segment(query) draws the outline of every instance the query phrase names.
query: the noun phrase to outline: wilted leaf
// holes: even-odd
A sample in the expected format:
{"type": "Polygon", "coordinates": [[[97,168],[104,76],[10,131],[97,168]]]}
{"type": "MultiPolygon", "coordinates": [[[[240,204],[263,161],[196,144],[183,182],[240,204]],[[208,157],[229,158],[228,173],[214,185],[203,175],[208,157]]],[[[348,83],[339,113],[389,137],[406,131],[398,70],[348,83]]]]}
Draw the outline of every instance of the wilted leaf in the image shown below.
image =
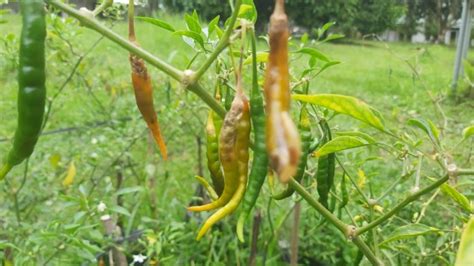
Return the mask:
{"type": "Polygon", "coordinates": [[[474,136],[474,125],[472,125],[464,129],[462,133],[463,135],[463,139],[467,139],[473,136],[474,136]]]}
{"type": "Polygon", "coordinates": [[[74,179],[76,175],[76,168],[74,164],[74,161],[70,161],[72,162],[70,163],[65,177],[62,182],[63,186],[68,187],[74,182],[74,179]]]}
{"type": "Polygon", "coordinates": [[[474,217],[471,217],[470,221],[467,224],[462,234],[460,243],[456,258],[455,266],[457,266],[474,265],[474,217]]]}
{"type": "Polygon", "coordinates": [[[157,26],[163,29],[173,32],[175,32],[175,29],[168,23],[162,20],[156,19],[157,18],[143,17],[137,16],[136,18],[138,19],[157,26]]]}
{"type": "Polygon", "coordinates": [[[292,96],[292,98],[299,101],[306,102],[324,107],[330,109],[339,113],[348,115],[352,117],[368,124],[380,130],[384,130],[384,126],[378,116],[374,114],[371,107],[361,100],[354,97],[342,95],[334,94],[324,94],[310,95],[296,94],[292,96]]]}
{"type": "Polygon", "coordinates": [[[55,153],[56,154],[51,155],[49,158],[50,163],[53,168],[57,168],[59,165],[60,159],[61,161],[61,156],[59,154],[55,153]]]}
{"type": "Polygon", "coordinates": [[[348,136],[338,136],[340,137],[336,137],[323,145],[321,148],[314,153],[314,156],[319,157],[344,150],[350,149],[367,145],[368,143],[364,140],[360,138],[356,137],[348,136]]]}
{"type": "Polygon", "coordinates": [[[446,183],[445,183],[441,186],[441,190],[448,196],[452,199],[461,207],[465,210],[470,213],[472,212],[472,208],[469,199],[458,191],[453,187],[446,183]]]}
{"type": "Polygon", "coordinates": [[[398,240],[410,238],[430,233],[439,231],[439,229],[425,225],[421,224],[408,224],[410,225],[402,226],[394,230],[384,241],[380,243],[380,245],[384,245],[390,242],[398,240]]]}
{"type": "MultiPolygon", "coordinates": [[[[257,59],[256,57],[257,63],[266,63],[268,60],[269,53],[267,52],[257,52],[257,59]]],[[[252,62],[252,56],[250,56],[246,58],[243,63],[245,64],[243,65],[251,64],[252,62]]]]}

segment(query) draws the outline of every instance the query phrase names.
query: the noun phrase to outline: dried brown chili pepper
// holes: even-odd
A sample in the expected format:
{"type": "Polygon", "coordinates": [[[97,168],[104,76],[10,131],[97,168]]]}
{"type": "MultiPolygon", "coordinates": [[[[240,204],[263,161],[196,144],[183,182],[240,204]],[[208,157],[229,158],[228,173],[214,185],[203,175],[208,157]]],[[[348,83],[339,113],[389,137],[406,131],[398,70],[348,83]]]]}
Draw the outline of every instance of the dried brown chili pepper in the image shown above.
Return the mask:
{"type": "Polygon", "coordinates": [[[266,115],[267,119],[266,130],[267,135],[266,142],[271,165],[278,175],[281,182],[286,183],[290,178],[296,174],[301,150],[300,138],[296,127],[291,118],[289,113],[290,103],[289,78],[288,61],[288,39],[289,35],[288,26],[288,19],[284,9],[284,0],[277,0],[273,14],[271,15],[269,33],[270,53],[266,70],[264,87],[265,91],[266,109],[266,115]]]}

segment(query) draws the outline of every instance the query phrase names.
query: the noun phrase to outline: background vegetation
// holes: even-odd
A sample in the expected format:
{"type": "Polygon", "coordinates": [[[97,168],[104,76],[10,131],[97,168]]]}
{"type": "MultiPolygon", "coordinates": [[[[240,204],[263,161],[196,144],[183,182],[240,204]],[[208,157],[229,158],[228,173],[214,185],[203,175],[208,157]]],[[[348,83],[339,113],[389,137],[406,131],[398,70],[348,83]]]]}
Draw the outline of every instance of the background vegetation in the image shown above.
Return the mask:
{"type": "MultiPolygon", "coordinates": [[[[128,256],[143,254],[165,265],[224,265],[234,261],[246,266],[250,253],[250,240],[240,244],[234,234],[235,217],[229,217],[198,244],[194,239],[199,225],[207,215],[186,213],[185,207],[203,196],[193,175],[207,175],[202,157],[205,143],[203,131],[207,109],[196,97],[155,69],[150,68],[154,83],[156,105],[170,152],[170,162],[164,163],[159,157],[135,106],[129,76],[128,53],[72,20],[51,16],[48,22],[48,92],[51,101],[49,122],[34,154],[27,164],[15,169],[7,182],[0,184],[0,257],[13,253],[17,264],[71,265],[88,264],[100,257],[114,241],[105,236],[100,216],[107,214],[116,217],[126,239],[118,239],[120,246],[128,256]],[[79,59],[76,72],[67,80],[79,59]],[[73,164],[76,174],[70,175],[73,164]]],[[[436,45],[389,44],[367,41],[354,41],[349,44],[311,44],[332,59],[342,61],[310,83],[310,93],[337,93],[355,96],[378,108],[392,125],[419,136],[422,148],[430,141],[406,125],[408,119],[421,117],[433,120],[440,128],[446,146],[455,147],[452,156],[465,167],[472,166],[472,139],[458,146],[462,129],[472,123],[473,101],[468,100],[457,103],[447,100],[455,48],[436,45]],[[446,118],[439,115],[438,105],[444,111],[446,118]]],[[[469,213],[439,190],[406,208],[374,233],[373,240],[389,236],[400,226],[410,222],[417,222],[435,229],[404,239],[395,239],[388,245],[380,247],[379,252],[393,258],[392,264],[409,265],[453,264],[461,227],[469,213]]],[[[302,201],[301,221],[298,234],[300,238],[300,263],[306,265],[346,265],[357,260],[357,250],[343,235],[323,221],[319,214],[302,201]]],[[[263,193],[258,202],[258,211],[261,215],[261,228],[257,246],[258,264],[265,261],[270,265],[285,265],[289,259],[292,219],[288,219],[299,197],[279,202],[271,201],[269,196],[275,185],[265,184],[263,193]]],[[[15,128],[16,70],[18,40],[20,29],[19,17],[5,16],[7,23],[0,25],[1,38],[0,55],[0,111],[2,122],[0,129],[0,154],[5,155],[15,128]]],[[[341,153],[347,168],[365,192],[377,195],[400,175],[403,162],[375,151],[341,153]]],[[[183,70],[194,55],[180,38],[152,25],[139,22],[136,27],[141,45],[149,51],[153,51],[183,70]]],[[[413,186],[413,180],[396,185],[392,194],[380,202],[380,211],[400,200],[413,186]]],[[[375,133],[362,124],[338,116],[331,120],[334,131],[360,129],[375,133]]],[[[369,218],[361,215],[367,211],[357,193],[352,188],[350,210],[358,216],[352,218],[362,224],[369,218]]],[[[474,199],[472,178],[464,177],[455,186],[470,200],[474,199]]],[[[309,64],[303,56],[291,56],[292,71],[299,73],[309,64]]],[[[158,13],[159,17],[177,28],[185,27],[180,16],[158,13]]],[[[105,21],[124,37],[127,26],[123,23],[105,21]]],[[[209,88],[213,87],[216,77],[210,74],[203,83],[209,88]]],[[[427,181],[433,172],[428,167],[422,180],[427,181]]],[[[317,27],[333,18],[329,16],[310,27],[317,27]]],[[[419,162],[409,162],[408,170],[416,169],[419,162]]],[[[291,49],[299,47],[301,41],[293,39],[291,49]]],[[[261,39],[259,49],[267,49],[266,43],[261,39]]],[[[315,180],[309,179],[306,185],[311,187],[315,180]]],[[[340,0],[341,10],[351,11],[343,5],[340,0]]],[[[245,234],[249,235],[252,229],[249,225],[245,234]]],[[[370,6],[371,1],[361,1],[370,6]]],[[[396,2],[386,1],[396,7],[396,2]]]]}

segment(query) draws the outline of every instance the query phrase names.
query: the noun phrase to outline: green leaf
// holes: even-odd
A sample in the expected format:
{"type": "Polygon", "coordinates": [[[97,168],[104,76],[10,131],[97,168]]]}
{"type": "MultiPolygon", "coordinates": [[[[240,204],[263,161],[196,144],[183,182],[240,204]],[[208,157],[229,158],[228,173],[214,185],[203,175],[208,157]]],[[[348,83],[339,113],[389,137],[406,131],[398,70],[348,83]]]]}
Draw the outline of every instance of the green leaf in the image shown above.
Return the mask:
{"type": "Polygon", "coordinates": [[[322,53],[316,49],[314,48],[305,47],[296,51],[296,53],[300,53],[309,55],[313,58],[315,58],[326,62],[330,62],[330,60],[322,53]]]}
{"type": "Polygon", "coordinates": [[[325,38],[322,42],[326,42],[338,39],[344,38],[346,36],[342,34],[331,34],[325,38]]]}
{"type": "Polygon", "coordinates": [[[192,39],[196,42],[204,49],[204,41],[201,35],[195,32],[186,30],[182,30],[180,31],[175,31],[174,34],[188,37],[192,39]]]}
{"type": "Polygon", "coordinates": [[[131,215],[131,213],[126,209],[120,206],[114,206],[110,208],[110,210],[116,213],[117,213],[130,217],[131,215]]]}
{"type": "Polygon", "coordinates": [[[470,126],[465,128],[462,133],[463,137],[464,140],[469,138],[473,136],[474,136],[474,125],[472,125],[470,126]]]}
{"type": "Polygon", "coordinates": [[[403,239],[412,238],[417,236],[424,235],[430,233],[439,231],[439,229],[425,225],[421,224],[408,224],[410,225],[402,226],[396,229],[382,242],[378,245],[384,245],[390,242],[403,239]]]}
{"type": "Polygon", "coordinates": [[[357,137],[349,136],[338,136],[340,137],[336,137],[325,144],[318,150],[314,153],[314,156],[319,157],[344,150],[351,149],[363,146],[368,145],[368,142],[367,142],[363,139],[357,137]]]}
{"type": "Polygon", "coordinates": [[[210,37],[215,30],[217,26],[220,19],[220,16],[219,15],[217,16],[209,22],[208,27],[208,37],[210,37]]]}
{"type": "Polygon", "coordinates": [[[363,139],[368,142],[368,143],[373,144],[377,142],[375,139],[366,133],[359,131],[340,131],[336,132],[336,135],[343,136],[349,136],[358,137],[363,139]]]}
{"type": "Polygon", "coordinates": [[[462,234],[460,243],[456,258],[455,266],[457,266],[474,265],[474,217],[471,217],[471,218],[465,227],[465,228],[462,234]]]}
{"type": "Polygon", "coordinates": [[[253,0],[243,0],[239,12],[238,16],[241,18],[243,18],[255,23],[257,19],[257,10],[256,8],[253,0]]]}
{"type": "Polygon", "coordinates": [[[199,34],[202,32],[202,28],[199,22],[193,14],[193,16],[186,14],[185,13],[184,17],[186,24],[189,30],[198,34],[199,34]]]}
{"type": "Polygon", "coordinates": [[[467,60],[463,60],[463,67],[466,78],[471,84],[474,82],[474,66],[467,60]]]}
{"type": "Polygon", "coordinates": [[[439,144],[439,131],[436,127],[430,120],[418,119],[408,119],[407,124],[411,126],[416,127],[424,131],[429,137],[433,143],[439,144]]]}
{"type": "Polygon", "coordinates": [[[175,32],[175,29],[168,23],[162,20],[156,19],[157,18],[143,17],[137,16],[136,18],[138,19],[157,26],[163,29],[167,30],[171,32],[175,32]]]}
{"type": "Polygon", "coordinates": [[[371,110],[374,109],[361,100],[354,97],[342,95],[332,94],[324,94],[310,95],[296,94],[291,97],[296,100],[313,104],[325,107],[339,113],[348,115],[352,117],[368,124],[380,130],[384,130],[384,126],[381,121],[381,119],[371,110]]]}
{"type": "Polygon", "coordinates": [[[444,183],[441,187],[441,191],[444,193],[456,202],[459,206],[465,210],[470,213],[472,213],[472,207],[468,198],[462,194],[453,187],[446,183],[444,183]]]}

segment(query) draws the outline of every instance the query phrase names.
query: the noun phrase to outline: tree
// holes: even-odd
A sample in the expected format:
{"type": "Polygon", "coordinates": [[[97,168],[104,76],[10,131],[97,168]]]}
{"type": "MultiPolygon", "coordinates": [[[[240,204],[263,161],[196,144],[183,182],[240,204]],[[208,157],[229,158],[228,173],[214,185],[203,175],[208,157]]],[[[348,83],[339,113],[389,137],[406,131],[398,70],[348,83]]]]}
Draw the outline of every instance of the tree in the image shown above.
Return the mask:
{"type": "Polygon", "coordinates": [[[380,33],[387,29],[394,28],[398,19],[400,18],[403,13],[403,7],[394,0],[359,0],[357,4],[354,19],[354,26],[360,33],[364,34],[376,33],[380,33]]]}

